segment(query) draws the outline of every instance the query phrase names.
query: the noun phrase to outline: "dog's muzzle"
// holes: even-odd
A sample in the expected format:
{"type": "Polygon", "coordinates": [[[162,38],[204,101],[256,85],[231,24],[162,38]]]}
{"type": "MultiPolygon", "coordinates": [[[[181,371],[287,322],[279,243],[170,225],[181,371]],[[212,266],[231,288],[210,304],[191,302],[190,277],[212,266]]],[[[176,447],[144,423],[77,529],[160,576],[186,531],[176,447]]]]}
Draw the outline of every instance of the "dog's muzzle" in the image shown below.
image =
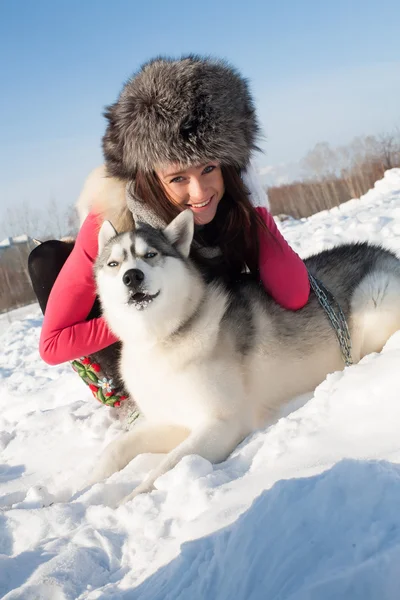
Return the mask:
{"type": "Polygon", "coordinates": [[[149,294],[145,289],[143,284],[145,277],[143,272],[139,269],[130,269],[125,272],[122,279],[124,284],[129,289],[129,297],[128,304],[133,304],[138,310],[142,310],[146,307],[159,295],[159,291],[155,294],[149,294]]]}

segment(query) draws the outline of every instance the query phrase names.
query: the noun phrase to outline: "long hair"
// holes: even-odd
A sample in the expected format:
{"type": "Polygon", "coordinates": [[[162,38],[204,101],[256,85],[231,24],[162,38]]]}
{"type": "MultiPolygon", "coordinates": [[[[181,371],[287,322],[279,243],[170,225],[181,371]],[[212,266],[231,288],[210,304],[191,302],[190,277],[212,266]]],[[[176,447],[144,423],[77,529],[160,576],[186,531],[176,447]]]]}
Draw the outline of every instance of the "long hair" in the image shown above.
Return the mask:
{"type": "MultiPolygon", "coordinates": [[[[258,253],[259,249],[258,234],[260,228],[268,235],[272,235],[269,231],[264,222],[250,201],[248,192],[237,169],[231,166],[221,166],[225,189],[225,193],[219,204],[216,215],[210,223],[195,231],[195,239],[203,246],[218,246],[221,251],[221,257],[214,269],[216,275],[222,275],[229,280],[233,280],[239,277],[242,272],[248,269],[252,275],[258,278],[258,253]]],[[[149,209],[157,214],[167,223],[171,222],[182,209],[169,198],[155,173],[148,173],[138,172],[135,181],[135,197],[144,202],[149,209]]],[[[193,251],[193,258],[205,268],[212,263],[203,258],[197,253],[193,251]]]]}

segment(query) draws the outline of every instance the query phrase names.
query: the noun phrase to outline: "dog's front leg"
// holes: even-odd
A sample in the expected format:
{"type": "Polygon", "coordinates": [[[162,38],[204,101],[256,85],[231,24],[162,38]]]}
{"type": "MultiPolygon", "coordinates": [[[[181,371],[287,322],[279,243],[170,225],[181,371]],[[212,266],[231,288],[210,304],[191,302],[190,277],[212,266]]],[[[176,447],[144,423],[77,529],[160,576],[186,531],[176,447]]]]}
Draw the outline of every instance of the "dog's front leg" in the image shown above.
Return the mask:
{"type": "Polygon", "coordinates": [[[157,478],[171,469],[185,456],[193,454],[199,455],[213,463],[217,463],[225,460],[238,444],[250,431],[244,431],[243,423],[233,420],[217,420],[209,422],[194,430],[190,434],[182,443],[168,454],[158,467],[154,469],[146,479],[129,495],[124,498],[121,503],[130,500],[139,494],[151,491],[154,487],[154,483],[157,478]]]}
{"type": "Polygon", "coordinates": [[[178,446],[189,434],[189,430],[180,426],[160,424],[155,424],[144,422],[135,424],[132,430],[118,437],[105,448],[98,464],[95,468],[86,485],[89,486],[94,484],[107,478],[125,467],[132,459],[140,454],[149,453],[165,453],[169,452],[178,446]]]}

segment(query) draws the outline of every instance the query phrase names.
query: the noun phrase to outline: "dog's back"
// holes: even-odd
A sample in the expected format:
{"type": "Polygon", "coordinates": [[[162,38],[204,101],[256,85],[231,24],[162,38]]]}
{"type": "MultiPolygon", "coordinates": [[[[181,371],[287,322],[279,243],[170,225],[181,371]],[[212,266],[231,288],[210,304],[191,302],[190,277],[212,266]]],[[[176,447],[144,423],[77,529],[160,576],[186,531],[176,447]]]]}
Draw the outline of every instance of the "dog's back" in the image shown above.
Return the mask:
{"type": "MultiPolygon", "coordinates": [[[[295,312],[284,310],[268,297],[260,285],[250,281],[244,281],[234,290],[229,311],[229,326],[236,334],[236,345],[243,348],[242,365],[246,365],[247,377],[249,383],[248,398],[257,398],[261,408],[259,424],[267,422],[280,408],[282,403],[298,395],[314,389],[329,373],[343,368],[344,364],[336,334],[327,316],[313,293],[305,307],[295,312]]],[[[320,253],[305,261],[309,271],[328,288],[340,305],[348,323],[351,337],[353,362],[357,361],[370,352],[379,352],[390,336],[400,328],[400,261],[391,253],[379,247],[363,244],[351,244],[320,253]]]]}

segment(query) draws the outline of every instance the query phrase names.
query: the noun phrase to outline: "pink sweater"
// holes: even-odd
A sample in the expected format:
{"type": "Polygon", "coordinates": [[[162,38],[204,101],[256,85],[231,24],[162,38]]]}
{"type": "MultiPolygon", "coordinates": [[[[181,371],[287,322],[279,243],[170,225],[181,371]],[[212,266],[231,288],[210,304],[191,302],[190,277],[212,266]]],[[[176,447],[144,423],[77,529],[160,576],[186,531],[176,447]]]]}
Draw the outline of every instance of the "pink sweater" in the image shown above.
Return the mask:
{"type": "MultiPolygon", "coordinates": [[[[83,224],[78,234],[74,248],[62,269],[52,289],[48,302],[42,328],[39,347],[40,355],[45,362],[53,365],[89,355],[106,347],[118,340],[110,330],[102,317],[86,321],[95,299],[96,293],[93,266],[98,250],[97,240],[99,225],[97,216],[91,213],[83,224]]],[[[300,258],[290,247],[280,233],[271,214],[264,208],[256,208],[265,222],[272,236],[260,230],[259,235],[259,268],[262,281],[267,291],[279,305],[287,309],[296,310],[304,306],[309,297],[309,282],[306,267],[300,258]]]]}

